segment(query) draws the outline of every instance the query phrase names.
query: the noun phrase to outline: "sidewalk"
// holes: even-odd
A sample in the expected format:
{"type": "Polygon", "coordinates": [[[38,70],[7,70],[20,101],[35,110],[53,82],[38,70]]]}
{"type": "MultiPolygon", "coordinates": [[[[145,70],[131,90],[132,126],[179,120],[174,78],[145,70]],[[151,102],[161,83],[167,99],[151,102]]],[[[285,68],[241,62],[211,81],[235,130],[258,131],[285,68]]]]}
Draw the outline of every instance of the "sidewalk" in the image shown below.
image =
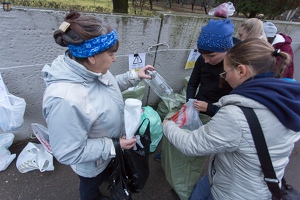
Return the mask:
{"type": "MultiPolygon", "coordinates": [[[[79,198],[78,191],[79,179],[69,166],[61,165],[54,158],[54,171],[41,173],[39,170],[36,170],[23,174],[18,171],[16,167],[16,158],[5,171],[0,172],[0,199],[4,200],[78,200],[79,198]]],[[[141,193],[135,194],[133,196],[133,200],[158,200],[179,200],[179,199],[166,180],[162,169],[160,163],[154,160],[154,156],[159,152],[161,143],[160,143],[155,152],[150,154],[150,175],[147,183],[141,193]]],[[[285,173],[286,180],[297,189],[300,190],[300,142],[298,141],[295,146],[293,153],[290,158],[290,162],[285,173]]],[[[18,156],[21,151],[26,145],[28,141],[25,142],[14,144],[9,149],[12,154],[15,152],[18,156]]],[[[107,194],[107,184],[100,188],[102,192],[107,194]]],[[[39,141],[31,141],[37,143],[39,141]]]]}
{"type": "MultiPolygon", "coordinates": [[[[16,164],[17,156],[5,171],[0,172],[0,199],[3,200],[73,200],[79,200],[78,188],[79,184],[79,179],[77,176],[69,166],[61,165],[54,158],[54,171],[43,172],[43,173],[38,170],[31,171],[23,174],[18,171],[16,164]]],[[[150,176],[146,184],[141,193],[137,193],[133,194],[133,200],[147,200],[156,199],[165,200],[180,200],[165,178],[163,169],[161,167],[161,163],[154,160],[154,156],[160,151],[161,147],[159,145],[154,153],[150,153],[150,176]]],[[[12,154],[16,153],[18,155],[26,145],[28,141],[16,144],[13,144],[9,149],[12,154]]],[[[108,195],[107,190],[107,182],[100,187],[103,193],[108,195]]],[[[31,142],[40,143],[36,140],[31,140],[31,142]]]]}

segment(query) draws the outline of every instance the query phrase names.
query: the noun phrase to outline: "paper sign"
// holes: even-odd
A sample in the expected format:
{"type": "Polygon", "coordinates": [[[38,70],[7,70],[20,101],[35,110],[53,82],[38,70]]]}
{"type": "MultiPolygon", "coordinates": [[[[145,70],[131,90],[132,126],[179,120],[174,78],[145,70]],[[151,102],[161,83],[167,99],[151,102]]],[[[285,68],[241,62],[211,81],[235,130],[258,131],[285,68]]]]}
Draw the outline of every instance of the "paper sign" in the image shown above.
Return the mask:
{"type": "Polygon", "coordinates": [[[8,94],[6,90],[6,88],[1,75],[0,73],[0,102],[3,102],[5,98],[5,96],[9,95],[8,94]]]}
{"type": "Polygon", "coordinates": [[[146,55],[145,57],[146,54],[144,53],[140,53],[138,54],[130,54],[129,57],[129,70],[141,68],[145,66],[145,59],[146,55]]]}
{"type": "Polygon", "coordinates": [[[185,69],[189,69],[194,68],[195,63],[197,59],[200,55],[200,54],[196,49],[191,51],[186,64],[185,69]]]}

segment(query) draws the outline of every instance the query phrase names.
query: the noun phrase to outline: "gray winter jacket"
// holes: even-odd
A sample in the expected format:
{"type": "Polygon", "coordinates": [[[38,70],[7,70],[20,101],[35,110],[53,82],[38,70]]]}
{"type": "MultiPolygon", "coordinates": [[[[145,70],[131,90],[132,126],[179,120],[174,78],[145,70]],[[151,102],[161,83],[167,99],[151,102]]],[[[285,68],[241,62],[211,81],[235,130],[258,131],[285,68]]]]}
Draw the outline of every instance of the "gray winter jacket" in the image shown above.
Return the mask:
{"type": "Polygon", "coordinates": [[[249,126],[243,113],[236,105],[240,105],[253,108],[259,119],[265,136],[269,151],[276,174],[279,181],[283,177],[285,168],[288,162],[295,143],[300,137],[300,132],[295,132],[282,125],[269,109],[255,101],[235,94],[222,97],[216,105],[221,107],[214,117],[205,125],[194,131],[183,130],[177,127],[173,121],[167,121],[164,125],[163,130],[166,137],[182,152],[187,155],[194,156],[212,155],[210,160],[209,171],[209,175],[211,186],[211,191],[213,198],[222,200],[229,199],[271,199],[271,195],[265,182],[252,137],[249,126]]]}
{"type": "Polygon", "coordinates": [[[49,138],[53,153],[56,159],[61,163],[71,166],[74,171],[79,175],[85,177],[95,177],[104,170],[112,158],[115,154],[113,144],[111,138],[118,138],[124,135],[124,105],[122,95],[120,89],[124,90],[137,84],[140,80],[135,72],[130,71],[124,74],[114,77],[109,71],[105,74],[99,74],[89,71],[83,66],[70,58],[66,55],[61,55],[52,62],[51,66],[45,65],[42,71],[42,75],[47,86],[43,99],[43,115],[47,123],[47,127],[49,132],[49,138]]]}

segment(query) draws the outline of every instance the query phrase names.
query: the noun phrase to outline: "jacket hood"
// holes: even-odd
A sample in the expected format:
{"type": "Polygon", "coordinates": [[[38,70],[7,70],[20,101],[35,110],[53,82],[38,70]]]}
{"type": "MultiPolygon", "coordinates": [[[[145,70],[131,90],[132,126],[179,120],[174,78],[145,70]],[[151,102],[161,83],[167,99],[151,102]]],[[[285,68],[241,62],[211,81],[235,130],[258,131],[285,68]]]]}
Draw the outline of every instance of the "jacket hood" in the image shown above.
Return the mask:
{"type": "Polygon", "coordinates": [[[288,128],[294,131],[300,131],[300,82],[289,82],[281,79],[264,77],[265,78],[255,78],[247,81],[232,90],[230,94],[238,94],[254,100],[262,104],[268,108],[279,120],[284,125],[288,128]]]}
{"type": "Polygon", "coordinates": [[[82,65],[75,61],[70,58],[65,54],[66,55],[61,55],[56,58],[51,64],[52,65],[45,65],[41,72],[45,82],[48,85],[55,82],[64,82],[81,83],[85,83],[93,81],[94,79],[98,79],[101,80],[103,74],[99,73],[94,73],[88,70],[82,65]]]}
{"type": "Polygon", "coordinates": [[[291,37],[281,33],[282,34],[276,34],[276,36],[273,42],[272,41],[272,45],[276,45],[281,46],[286,44],[290,44],[289,45],[293,42],[292,41],[291,37]]]}

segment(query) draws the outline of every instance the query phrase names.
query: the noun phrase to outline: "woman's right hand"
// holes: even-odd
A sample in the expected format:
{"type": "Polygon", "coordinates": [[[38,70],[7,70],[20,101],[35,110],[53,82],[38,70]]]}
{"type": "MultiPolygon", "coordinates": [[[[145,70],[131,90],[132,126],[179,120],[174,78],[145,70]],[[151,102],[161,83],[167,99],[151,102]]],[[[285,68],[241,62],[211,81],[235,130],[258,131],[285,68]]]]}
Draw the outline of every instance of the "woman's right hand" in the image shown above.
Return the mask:
{"type": "Polygon", "coordinates": [[[121,139],[120,137],[120,145],[122,149],[130,149],[135,146],[136,142],[136,138],[135,137],[131,139],[126,139],[124,135],[121,139]]]}

